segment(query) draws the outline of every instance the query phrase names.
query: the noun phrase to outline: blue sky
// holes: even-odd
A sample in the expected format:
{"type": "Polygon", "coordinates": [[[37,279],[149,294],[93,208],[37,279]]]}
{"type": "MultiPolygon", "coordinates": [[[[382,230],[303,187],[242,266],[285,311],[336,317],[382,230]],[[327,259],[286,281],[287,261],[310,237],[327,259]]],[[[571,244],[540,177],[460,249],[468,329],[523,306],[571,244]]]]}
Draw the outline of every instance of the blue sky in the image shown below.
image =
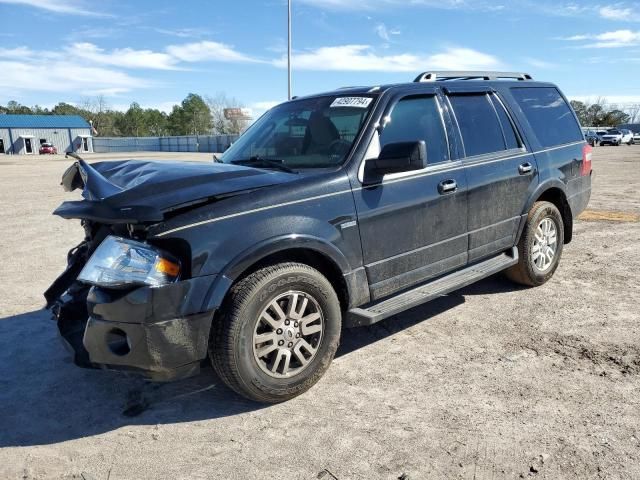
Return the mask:
{"type": "MultiPolygon", "coordinates": [[[[222,92],[258,112],[286,98],[286,2],[282,0],[183,1],[145,0],[126,1],[109,0],[0,0],[0,104],[12,100],[29,105],[51,106],[60,101],[75,103],[102,93],[113,108],[124,109],[132,102],[167,110],[191,92],[213,96],[222,92]]],[[[419,71],[434,69],[489,69],[526,71],[538,79],[554,81],[572,98],[584,99],[602,96],[614,103],[640,102],[640,2],[524,0],[496,1],[468,0],[293,0],[294,94],[302,95],[348,85],[371,85],[412,80],[419,71]]]]}

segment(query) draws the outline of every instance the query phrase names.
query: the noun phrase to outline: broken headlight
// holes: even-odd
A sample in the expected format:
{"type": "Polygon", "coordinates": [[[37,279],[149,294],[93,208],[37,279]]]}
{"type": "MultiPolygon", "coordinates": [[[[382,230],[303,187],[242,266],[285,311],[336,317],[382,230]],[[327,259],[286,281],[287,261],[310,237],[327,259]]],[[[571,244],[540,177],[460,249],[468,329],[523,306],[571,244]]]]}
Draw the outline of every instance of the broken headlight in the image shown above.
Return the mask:
{"type": "Polygon", "coordinates": [[[125,288],[137,285],[143,285],[156,286],[173,282],[178,278],[180,271],[180,263],[176,258],[148,244],[115,236],[107,236],[94,252],[78,277],[78,281],[98,286],[110,288],[125,288]]]}

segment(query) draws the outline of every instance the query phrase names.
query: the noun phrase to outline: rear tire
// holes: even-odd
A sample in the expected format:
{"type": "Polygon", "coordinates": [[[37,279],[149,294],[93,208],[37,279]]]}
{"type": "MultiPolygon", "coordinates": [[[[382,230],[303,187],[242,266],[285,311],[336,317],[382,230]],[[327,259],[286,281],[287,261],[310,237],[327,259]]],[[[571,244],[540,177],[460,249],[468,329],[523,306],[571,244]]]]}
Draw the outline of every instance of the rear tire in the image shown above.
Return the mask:
{"type": "Polygon", "coordinates": [[[308,390],[322,377],[334,357],[339,344],[341,329],[341,309],[339,300],[329,281],[318,271],[306,265],[297,263],[281,263],[261,269],[243,279],[233,287],[213,325],[209,349],[209,355],[214,369],[226,385],[241,395],[255,401],[273,403],[286,401],[308,390]]]}
{"type": "Polygon", "coordinates": [[[545,201],[535,202],[529,212],[524,230],[518,244],[519,262],[505,271],[506,276],[511,280],[517,283],[528,286],[539,286],[547,282],[553,275],[558,266],[561,257],[564,241],[564,226],[561,214],[554,204],[545,201]]]}

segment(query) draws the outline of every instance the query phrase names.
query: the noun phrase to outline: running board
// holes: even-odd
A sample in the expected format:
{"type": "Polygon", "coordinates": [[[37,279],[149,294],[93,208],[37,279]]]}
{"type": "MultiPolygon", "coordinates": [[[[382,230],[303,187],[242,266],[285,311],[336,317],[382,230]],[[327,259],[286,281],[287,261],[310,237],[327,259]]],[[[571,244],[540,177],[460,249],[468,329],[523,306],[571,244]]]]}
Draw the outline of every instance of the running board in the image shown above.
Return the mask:
{"type": "Polygon", "coordinates": [[[469,285],[477,281],[499,272],[518,263],[518,250],[514,246],[509,252],[501,254],[447,275],[408,291],[369,305],[365,307],[352,309],[347,312],[346,324],[347,328],[370,325],[449,293],[469,285]]]}

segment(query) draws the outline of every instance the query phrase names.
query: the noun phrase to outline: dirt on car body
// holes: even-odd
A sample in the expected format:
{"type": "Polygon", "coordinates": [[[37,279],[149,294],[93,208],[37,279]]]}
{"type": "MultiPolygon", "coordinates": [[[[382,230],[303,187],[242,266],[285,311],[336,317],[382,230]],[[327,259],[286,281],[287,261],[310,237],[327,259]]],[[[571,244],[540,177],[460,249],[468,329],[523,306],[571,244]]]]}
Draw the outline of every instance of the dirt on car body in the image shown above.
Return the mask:
{"type": "MultiPolygon", "coordinates": [[[[581,480],[587,478],[640,479],[640,398],[638,304],[640,296],[640,222],[575,221],[576,235],[553,279],[539,289],[520,289],[498,275],[368,328],[351,329],[343,337],[335,361],[323,380],[306,395],[280,405],[260,407],[231,393],[209,368],[190,380],[159,386],[116,375],[80,369],[66,362],[40,294],[63,267],[68,244],[81,241],[82,231],[50,213],[67,196],[56,183],[69,163],[55,160],[6,164],[0,156],[0,204],[11,206],[0,211],[0,243],[5,281],[0,284],[0,402],[0,478],[81,478],[83,471],[96,479],[151,478],[287,478],[312,479],[325,469],[338,479],[396,479],[403,474],[413,479],[489,479],[540,478],[581,480]]],[[[623,148],[596,148],[593,155],[594,177],[591,209],[640,214],[640,145],[623,148]]]]}

